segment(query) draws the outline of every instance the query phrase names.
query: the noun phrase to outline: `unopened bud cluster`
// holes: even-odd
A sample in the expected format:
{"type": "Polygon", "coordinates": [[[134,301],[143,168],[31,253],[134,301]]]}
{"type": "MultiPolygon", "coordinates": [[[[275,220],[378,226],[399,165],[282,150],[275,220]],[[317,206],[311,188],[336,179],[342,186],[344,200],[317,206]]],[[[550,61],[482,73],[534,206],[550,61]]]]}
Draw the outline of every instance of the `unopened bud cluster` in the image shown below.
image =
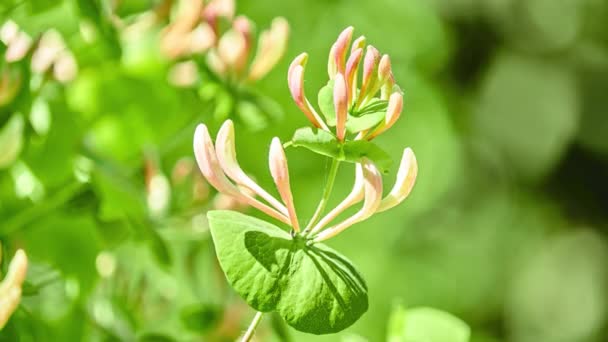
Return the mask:
{"type": "Polygon", "coordinates": [[[50,29],[43,33],[39,39],[35,41],[14,22],[9,20],[0,27],[0,41],[7,47],[4,56],[5,61],[9,63],[15,63],[21,61],[31,52],[31,61],[30,65],[33,72],[40,74],[52,74],[53,78],[60,82],[65,83],[74,79],[77,75],[78,69],[74,55],[67,47],[61,35],[57,31],[50,29]]]}
{"type": "Polygon", "coordinates": [[[388,129],[396,122],[400,115],[403,107],[403,96],[399,87],[395,83],[389,55],[381,55],[377,49],[371,45],[366,45],[366,40],[364,36],[359,37],[351,44],[353,33],[353,27],[348,27],[341,33],[336,41],[332,46],[329,54],[328,71],[330,81],[333,85],[333,102],[335,113],[335,124],[329,125],[315,109],[305,95],[304,86],[304,73],[308,57],[307,53],[302,53],[294,59],[289,68],[288,75],[288,83],[291,94],[296,104],[315,127],[331,132],[329,126],[335,126],[335,134],[339,141],[344,141],[347,137],[347,126],[349,119],[371,105],[386,103],[386,113],[384,119],[375,126],[361,130],[355,130],[350,132],[357,134],[355,139],[371,140],[388,129]]]}
{"type": "Polygon", "coordinates": [[[254,40],[253,23],[245,16],[235,16],[235,7],[234,0],[213,0],[204,2],[200,0],[182,0],[177,14],[171,25],[164,31],[161,43],[161,47],[165,54],[171,58],[177,58],[197,54],[206,54],[207,65],[216,75],[233,80],[246,81],[254,81],[262,78],[273,68],[283,55],[286,49],[289,30],[288,22],[283,18],[274,18],[269,29],[262,31],[257,42],[257,52],[253,55],[254,40]],[[220,21],[226,21],[230,24],[227,30],[222,31],[220,21]]]}
{"type": "MultiPolygon", "coordinates": [[[[374,214],[392,208],[407,198],[414,185],[418,169],[415,155],[409,147],[404,149],[395,183],[388,195],[384,196],[381,172],[372,160],[364,158],[357,162],[353,190],[340,203],[317,222],[310,222],[305,229],[301,229],[291,191],[287,160],[282,143],[275,137],[271,143],[269,155],[270,172],[280,196],[280,201],[255,182],[241,169],[236,157],[234,125],[229,119],[220,129],[214,145],[206,125],[202,124],[197,127],[194,138],[194,151],[199,168],[210,184],[220,192],[232,196],[291,226],[294,233],[306,235],[312,243],[326,240],[338,234],[347,228],[370,217],[374,214]],[[344,211],[362,201],[363,205],[359,211],[344,220],[332,224],[344,211]]],[[[357,82],[357,70],[362,58],[365,41],[363,37],[356,40],[352,47],[350,56],[346,62],[346,54],[352,35],[352,28],[346,28],[331,49],[329,65],[329,76],[334,82],[333,94],[336,116],[336,138],[341,141],[346,141],[346,121],[350,112],[366,106],[375,99],[376,94],[380,91],[380,100],[388,100],[386,118],[376,126],[357,133],[355,140],[363,139],[370,140],[393,125],[402,111],[402,94],[394,84],[389,57],[385,55],[381,57],[376,49],[370,46],[363,61],[363,75],[360,88],[357,82]]],[[[313,108],[303,92],[303,73],[307,58],[305,53],[295,59],[288,72],[289,87],[296,103],[316,127],[329,131],[328,125],[313,108]]]]}

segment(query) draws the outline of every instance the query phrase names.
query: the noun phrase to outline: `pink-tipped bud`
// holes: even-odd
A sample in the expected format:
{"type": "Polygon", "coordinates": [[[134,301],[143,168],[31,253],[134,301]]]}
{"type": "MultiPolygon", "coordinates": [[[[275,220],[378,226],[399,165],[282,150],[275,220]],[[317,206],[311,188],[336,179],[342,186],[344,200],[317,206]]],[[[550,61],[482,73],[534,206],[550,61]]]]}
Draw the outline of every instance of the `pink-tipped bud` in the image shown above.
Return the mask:
{"type": "Polygon", "coordinates": [[[363,36],[359,36],[353,43],[351,49],[351,53],[358,49],[362,49],[364,48],[366,43],[366,38],[363,36]]]}
{"type": "Polygon", "coordinates": [[[211,17],[215,18],[220,17],[224,17],[230,19],[234,18],[235,10],[235,0],[212,0],[204,9],[205,15],[211,17]]]}
{"type": "Polygon", "coordinates": [[[391,63],[389,55],[384,54],[380,60],[378,68],[378,78],[380,82],[384,82],[385,81],[390,77],[391,73],[391,63]]]}
{"type": "Polygon", "coordinates": [[[229,68],[237,70],[241,67],[246,59],[248,53],[246,40],[242,33],[234,29],[230,29],[220,38],[217,49],[219,57],[229,68]]]}
{"type": "Polygon", "coordinates": [[[250,190],[255,194],[260,196],[284,215],[288,215],[287,208],[262,188],[242,170],[238,162],[236,154],[234,125],[231,120],[226,120],[219,130],[216,139],[216,152],[219,163],[221,167],[228,177],[234,181],[238,185],[240,185],[250,190]]]}
{"type": "Polygon", "coordinates": [[[327,130],[327,127],[314,110],[306,97],[304,87],[304,68],[308,58],[307,54],[303,53],[294,59],[289,68],[288,75],[288,86],[292,97],[295,103],[315,127],[327,130]]]}
{"type": "Polygon", "coordinates": [[[202,23],[189,33],[189,48],[188,46],[189,53],[204,53],[213,46],[216,42],[216,37],[214,32],[210,25],[206,23],[202,23]]]}
{"type": "Polygon", "coordinates": [[[275,137],[272,141],[271,144],[269,156],[269,166],[272,177],[276,185],[278,191],[288,211],[291,224],[296,233],[300,231],[299,224],[296,213],[292,194],[290,184],[287,161],[283,147],[279,139],[275,137]]]}
{"type": "Polygon", "coordinates": [[[278,62],[282,57],[286,51],[289,34],[289,25],[286,19],[279,17],[273,20],[270,29],[261,33],[257,50],[256,55],[251,65],[249,76],[249,80],[258,80],[265,76],[278,62]]]}
{"type": "Polygon", "coordinates": [[[330,79],[333,79],[338,71],[337,70],[336,58],[335,58],[337,46],[334,43],[330,49],[328,61],[328,74],[330,79]]]}
{"type": "Polygon", "coordinates": [[[378,50],[374,47],[370,45],[368,47],[364,58],[363,75],[362,83],[360,93],[357,101],[357,105],[360,105],[363,99],[367,94],[368,90],[372,87],[377,75],[378,62],[380,57],[378,50]]]}
{"type": "Polygon", "coordinates": [[[355,98],[357,89],[357,78],[356,78],[363,52],[363,48],[358,48],[352,52],[347,61],[346,66],[346,72],[347,92],[349,96],[348,104],[350,105],[352,101],[355,98]]]}
{"type": "Polygon", "coordinates": [[[390,192],[381,202],[376,212],[381,212],[389,209],[397,205],[406,199],[409,195],[415,183],[418,170],[416,158],[413,151],[409,147],[404,150],[397,176],[394,186],[390,192]]]}
{"type": "Polygon", "coordinates": [[[364,159],[362,163],[364,180],[365,182],[365,197],[363,207],[356,213],[342,222],[318,234],[314,239],[315,242],[323,241],[335,236],[349,227],[370,217],[376,212],[381,202],[382,198],[383,185],[382,184],[382,176],[376,166],[371,161],[364,159]]]}
{"type": "Polygon", "coordinates": [[[203,124],[199,124],[196,129],[194,137],[194,151],[196,160],[200,170],[209,183],[219,191],[234,196],[236,196],[238,192],[235,187],[225,176],[217,159],[217,157],[207,126],[203,124]]]}
{"type": "Polygon", "coordinates": [[[335,78],[334,82],[335,80],[333,91],[333,97],[336,116],[336,134],[339,141],[344,141],[346,130],[346,123],[348,111],[348,90],[345,78],[341,73],[338,73],[335,78]]]}
{"type": "Polygon", "coordinates": [[[250,20],[244,16],[239,16],[233,21],[233,26],[234,30],[240,33],[243,38],[244,43],[244,47],[235,65],[235,69],[239,72],[243,70],[247,61],[251,47],[252,43],[251,30],[252,30],[250,20]]]}
{"type": "Polygon", "coordinates": [[[374,131],[367,137],[367,140],[370,140],[376,137],[380,134],[392,127],[399,118],[403,108],[403,95],[399,92],[395,92],[390,96],[387,108],[387,112],[385,117],[385,121],[374,131]]]}
{"type": "Polygon", "coordinates": [[[351,40],[354,28],[351,26],[343,30],[338,37],[330,52],[330,59],[327,63],[332,65],[330,73],[330,79],[333,79],[337,73],[345,74],[345,64],[346,53],[351,40]],[[334,67],[335,65],[335,74],[333,71],[334,67]]]}

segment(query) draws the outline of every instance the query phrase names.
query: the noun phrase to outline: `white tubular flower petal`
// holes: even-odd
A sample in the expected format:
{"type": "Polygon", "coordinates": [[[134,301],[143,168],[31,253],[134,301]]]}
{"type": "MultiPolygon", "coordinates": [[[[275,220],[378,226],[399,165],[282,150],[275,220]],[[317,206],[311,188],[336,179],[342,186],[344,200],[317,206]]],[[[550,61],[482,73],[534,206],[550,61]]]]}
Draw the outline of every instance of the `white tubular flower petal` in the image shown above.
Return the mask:
{"type": "Polygon", "coordinates": [[[272,141],[271,144],[269,156],[269,166],[272,177],[277,187],[279,193],[288,210],[291,224],[296,233],[300,231],[299,224],[296,213],[292,193],[290,187],[289,175],[286,156],[285,155],[283,147],[279,139],[275,137],[272,141]]]}
{"type": "Polygon", "coordinates": [[[404,150],[394,187],[390,192],[381,202],[376,212],[381,212],[389,209],[397,205],[407,198],[411,191],[415,183],[418,170],[416,158],[412,150],[409,147],[404,150]]]}
{"type": "Polygon", "coordinates": [[[336,134],[339,141],[344,141],[346,133],[346,125],[348,110],[348,90],[345,78],[341,73],[338,73],[335,78],[335,81],[333,91],[333,96],[334,106],[336,114],[336,134]]]}
{"type": "Polygon", "coordinates": [[[216,138],[216,150],[219,163],[225,174],[237,184],[247,188],[262,198],[284,215],[287,216],[288,212],[285,206],[262,188],[245,173],[240,167],[236,157],[234,125],[231,120],[226,120],[221,127],[216,138]]]}
{"type": "Polygon", "coordinates": [[[324,217],[311,229],[310,233],[314,234],[320,231],[339,215],[347,209],[363,200],[364,196],[365,184],[363,174],[363,169],[361,164],[356,164],[356,171],[355,182],[350,194],[339,204],[333,209],[324,217]]]}
{"type": "Polygon", "coordinates": [[[374,164],[370,161],[366,159],[362,163],[363,169],[365,193],[365,198],[363,206],[357,213],[338,224],[319,233],[313,240],[315,242],[320,242],[335,236],[349,227],[370,217],[376,212],[381,202],[383,186],[382,185],[382,175],[374,164]]]}
{"type": "Polygon", "coordinates": [[[212,141],[207,128],[204,124],[200,124],[196,129],[194,139],[194,152],[197,163],[201,172],[208,182],[220,192],[230,195],[278,220],[288,224],[290,223],[289,219],[284,215],[273,209],[249,195],[239,191],[236,186],[229,181],[226,177],[220,166],[212,141]]]}
{"type": "Polygon", "coordinates": [[[21,298],[22,286],[26,276],[28,263],[26,253],[22,250],[18,250],[10,263],[8,272],[5,278],[0,285],[0,330],[4,327],[12,314],[18,306],[21,298]]]}

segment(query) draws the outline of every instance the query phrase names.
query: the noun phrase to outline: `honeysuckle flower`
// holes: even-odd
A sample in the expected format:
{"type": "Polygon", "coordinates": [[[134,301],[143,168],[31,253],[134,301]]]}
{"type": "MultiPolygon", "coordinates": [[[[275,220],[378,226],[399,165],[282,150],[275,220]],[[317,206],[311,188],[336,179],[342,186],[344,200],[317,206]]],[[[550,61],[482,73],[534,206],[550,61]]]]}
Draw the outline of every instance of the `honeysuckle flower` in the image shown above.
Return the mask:
{"type": "Polygon", "coordinates": [[[299,225],[295,209],[292,192],[291,191],[287,161],[282,144],[279,139],[275,137],[272,141],[270,149],[269,160],[269,166],[271,174],[280,195],[287,208],[291,222],[291,224],[296,233],[300,231],[299,225]]]}
{"type": "MultiPolygon", "coordinates": [[[[399,117],[402,105],[396,97],[390,101],[392,94],[401,92],[395,85],[390,57],[382,54],[372,45],[365,46],[366,40],[364,36],[359,37],[348,47],[353,35],[353,28],[349,27],[341,32],[330,51],[328,61],[328,73],[331,82],[327,85],[333,87],[333,104],[335,115],[335,134],[338,140],[342,142],[348,139],[345,127],[349,118],[359,116],[366,112],[366,105],[375,104],[375,108],[366,113],[377,112],[379,106],[387,111],[386,117],[374,127],[366,128],[361,128],[357,131],[348,131],[357,134],[354,139],[372,139],[392,126],[399,117]],[[360,85],[358,79],[358,71],[361,65],[363,70],[360,85]],[[385,107],[381,107],[388,102],[393,102],[385,107]],[[351,55],[346,56],[349,50],[351,55]]],[[[309,102],[304,91],[304,71],[308,56],[304,52],[294,59],[290,66],[288,73],[288,85],[293,98],[296,104],[314,126],[330,132],[328,125],[309,102]]]]}
{"type": "Polygon", "coordinates": [[[382,176],[374,163],[366,159],[364,159],[362,163],[364,186],[364,203],[361,209],[356,213],[350,217],[332,227],[325,230],[316,235],[313,240],[315,242],[320,242],[328,239],[338,234],[349,227],[370,217],[375,213],[381,203],[383,186],[382,185],[382,176]]]}
{"type": "Polygon", "coordinates": [[[284,215],[288,215],[288,209],[271,195],[262,188],[241,169],[236,158],[236,154],[234,130],[234,125],[231,120],[226,120],[219,130],[216,139],[216,148],[218,160],[222,168],[228,177],[233,180],[236,184],[249,189],[255,194],[261,197],[284,215]]]}
{"type": "Polygon", "coordinates": [[[26,276],[27,270],[27,256],[23,250],[17,250],[9,265],[8,271],[5,277],[0,284],[0,330],[5,326],[13,312],[16,310],[20,302],[22,291],[22,286],[26,276]]]}
{"type": "Polygon", "coordinates": [[[369,140],[374,138],[394,125],[394,124],[399,118],[403,108],[403,96],[399,93],[394,93],[390,96],[388,104],[386,116],[384,121],[370,134],[365,138],[369,140]]]}
{"type": "Polygon", "coordinates": [[[289,33],[289,26],[286,19],[279,17],[272,21],[270,29],[263,31],[260,35],[257,52],[251,64],[248,78],[251,82],[262,78],[276,65],[287,49],[287,44],[289,33]]]}
{"type": "Polygon", "coordinates": [[[348,112],[348,91],[346,81],[344,77],[341,73],[338,73],[335,78],[333,98],[335,107],[336,117],[336,133],[338,140],[343,141],[345,137],[346,131],[346,123],[348,112]]]}
{"type": "Polygon", "coordinates": [[[314,126],[318,128],[322,128],[329,131],[329,129],[312,106],[306,97],[304,87],[304,72],[308,57],[305,52],[294,59],[289,68],[288,73],[288,84],[291,95],[296,104],[314,126]]]}
{"type": "Polygon", "coordinates": [[[242,192],[239,188],[229,181],[219,163],[215,149],[207,128],[204,124],[200,124],[196,129],[194,137],[194,148],[195,158],[201,172],[208,182],[220,192],[230,195],[247,204],[285,223],[290,224],[289,218],[275,209],[259,201],[249,194],[242,192]]]}
{"type": "Polygon", "coordinates": [[[417,176],[418,168],[416,158],[413,152],[410,148],[406,148],[403,153],[396,179],[394,186],[390,192],[381,202],[377,210],[379,212],[387,210],[397,205],[406,199],[409,195],[414,185],[417,176]]]}
{"type": "Polygon", "coordinates": [[[243,16],[234,17],[234,0],[214,0],[204,4],[202,0],[181,0],[178,13],[172,22],[163,32],[161,39],[161,51],[171,59],[186,57],[197,54],[206,54],[206,61],[209,67],[218,77],[235,82],[242,82],[255,81],[264,77],[278,62],[285,52],[289,33],[289,26],[286,20],[280,17],[273,20],[269,29],[260,33],[257,51],[249,67],[247,67],[253,44],[252,23],[247,17],[243,16]],[[231,25],[225,32],[219,24],[219,17],[226,18],[231,25]]]}

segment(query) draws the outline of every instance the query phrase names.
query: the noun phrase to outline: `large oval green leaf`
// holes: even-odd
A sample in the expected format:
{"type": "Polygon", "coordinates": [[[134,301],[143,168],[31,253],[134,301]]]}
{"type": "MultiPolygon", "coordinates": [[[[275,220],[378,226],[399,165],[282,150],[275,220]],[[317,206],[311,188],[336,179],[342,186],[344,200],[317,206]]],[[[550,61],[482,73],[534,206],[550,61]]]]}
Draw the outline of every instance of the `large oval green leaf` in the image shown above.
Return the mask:
{"type": "Polygon", "coordinates": [[[332,249],[320,243],[308,247],[304,238],[292,236],[278,227],[264,221],[236,212],[235,211],[210,211],[208,217],[211,232],[220,264],[232,286],[250,306],[259,311],[265,312],[276,311],[284,318],[289,325],[300,331],[315,334],[325,334],[338,332],[355,323],[368,308],[367,286],[364,280],[350,261],[332,249]]]}

